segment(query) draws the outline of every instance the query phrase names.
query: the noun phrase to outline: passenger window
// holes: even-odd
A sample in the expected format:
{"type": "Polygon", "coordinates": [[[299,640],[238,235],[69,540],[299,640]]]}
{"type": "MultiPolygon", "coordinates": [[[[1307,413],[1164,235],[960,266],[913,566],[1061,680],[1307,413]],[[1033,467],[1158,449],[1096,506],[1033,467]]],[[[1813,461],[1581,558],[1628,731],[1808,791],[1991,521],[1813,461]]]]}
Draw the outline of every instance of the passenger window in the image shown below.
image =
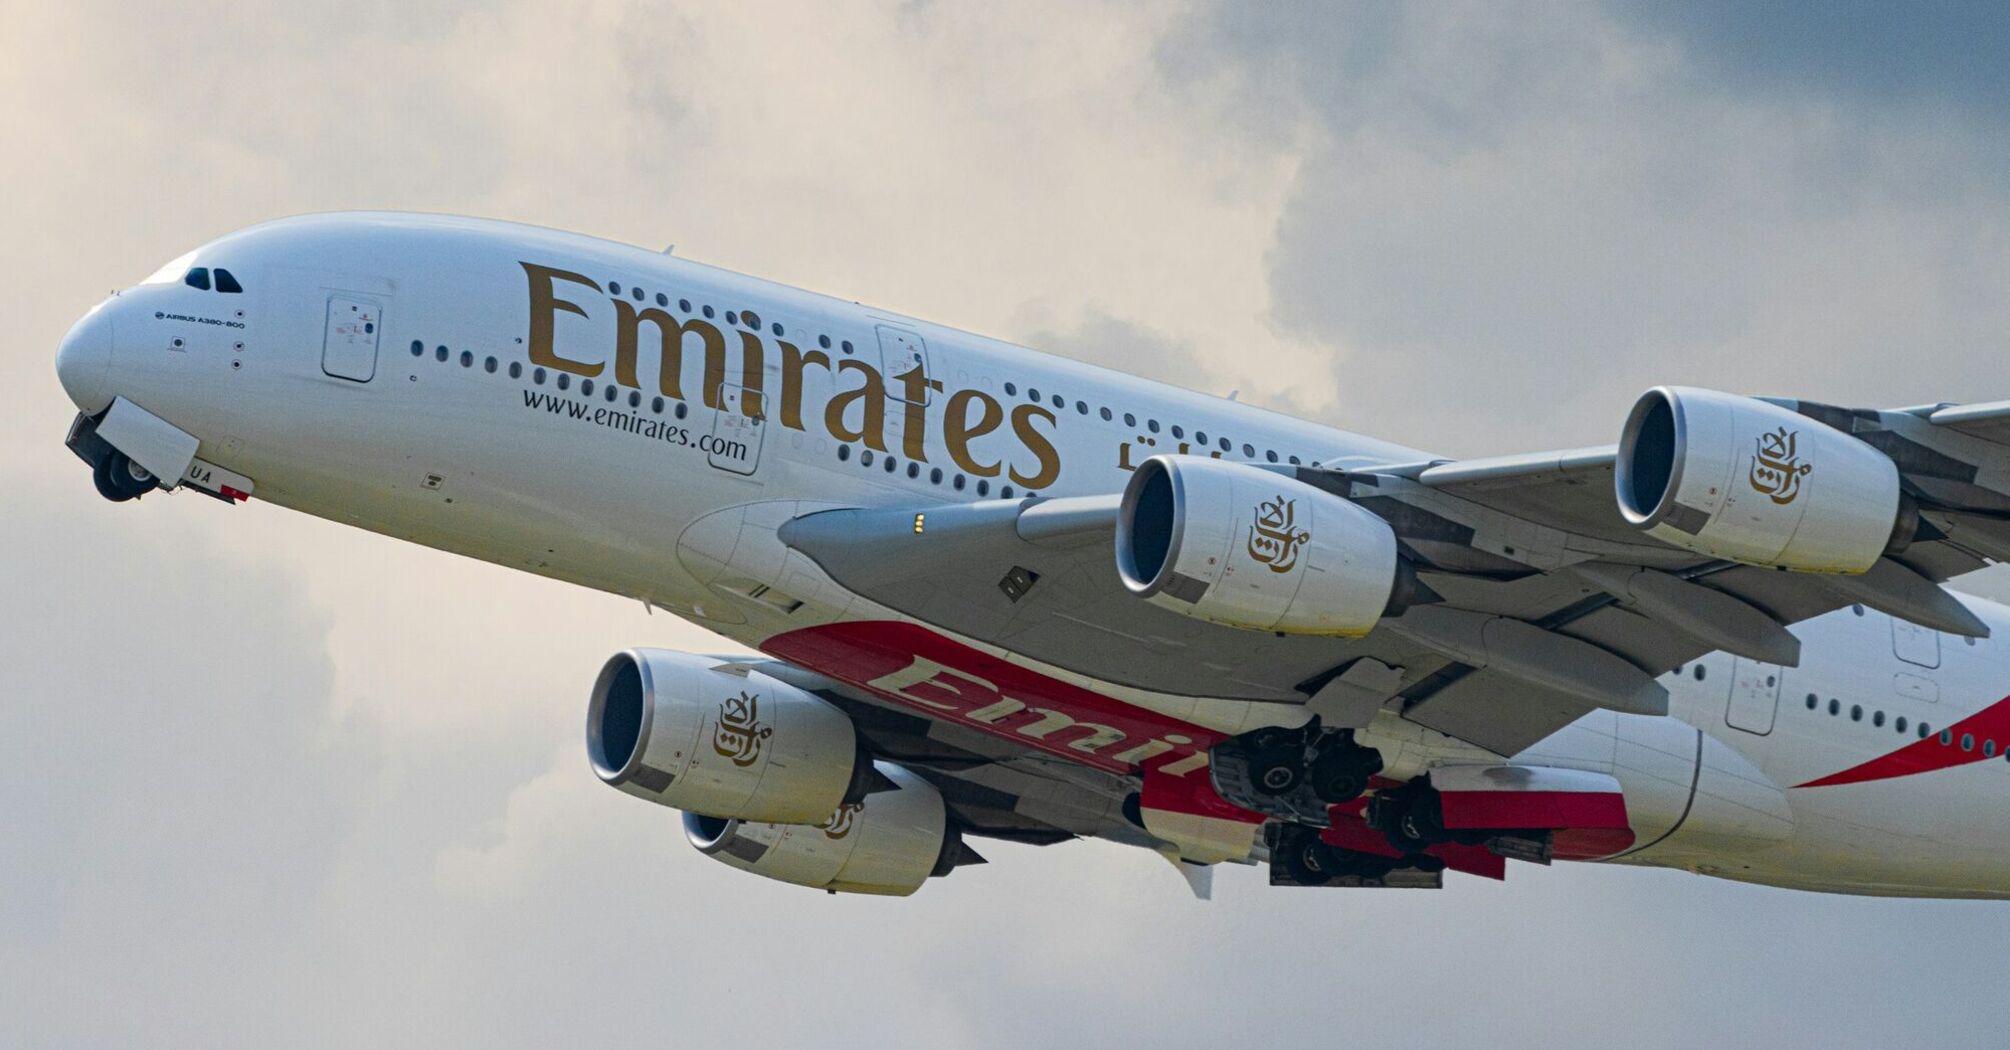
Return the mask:
{"type": "Polygon", "coordinates": [[[211,289],[209,270],[204,267],[195,267],[188,272],[184,279],[184,284],[197,289],[207,291],[211,289]]]}
{"type": "Polygon", "coordinates": [[[242,292],[242,287],[229,271],[218,267],[214,272],[215,288],[220,293],[236,294],[242,292]]]}

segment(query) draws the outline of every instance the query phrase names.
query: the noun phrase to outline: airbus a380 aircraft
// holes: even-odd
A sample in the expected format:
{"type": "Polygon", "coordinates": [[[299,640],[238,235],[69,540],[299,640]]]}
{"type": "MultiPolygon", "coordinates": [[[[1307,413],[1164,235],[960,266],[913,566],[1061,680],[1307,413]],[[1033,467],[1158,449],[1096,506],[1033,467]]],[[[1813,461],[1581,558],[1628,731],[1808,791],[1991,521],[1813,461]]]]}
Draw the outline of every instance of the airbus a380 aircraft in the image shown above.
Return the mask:
{"type": "Polygon", "coordinates": [[[1267,863],[1274,884],[1429,888],[1450,871],[1503,878],[1508,861],[1578,860],[1671,867],[1751,882],[1842,893],[2010,897],[2010,654],[1990,629],[2010,621],[2004,607],[1943,591],[1938,582],[2010,557],[2010,403],[1859,410],[1674,387],[1647,391],[1624,421],[1618,446],[1458,462],[616,243],[491,221],[350,213],[278,221],[222,237],[93,308],[62,342],[57,371],[81,412],[67,439],[111,500],[182,488],[236,502],[255,497],[418,543],[640,599],[759,650],[757,659],[638,649],[615,654],[592,683],[586,735],[593,770],[618,790],[680,811],[691,844],[734,868],[828,891],[904,894],[979,858],[971,838],[1050,843],[1091,835],[1160,852],[1204,895],[1215,863],[1267,863]]]}

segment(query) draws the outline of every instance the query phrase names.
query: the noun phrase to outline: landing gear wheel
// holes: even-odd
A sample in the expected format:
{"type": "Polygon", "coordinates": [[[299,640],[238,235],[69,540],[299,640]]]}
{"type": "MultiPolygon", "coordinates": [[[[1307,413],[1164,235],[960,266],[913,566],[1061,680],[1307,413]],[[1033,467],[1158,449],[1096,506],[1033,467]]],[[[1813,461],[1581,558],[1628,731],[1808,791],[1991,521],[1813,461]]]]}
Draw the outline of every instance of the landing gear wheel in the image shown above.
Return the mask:
{"type": "Polygon", "coordinates": [[[1340,874],[1341,863],[1338,853],[1318,837],[1317,833],[1305,828],[1294,828],[1282,837],[1273,853],[1272,860],[1293,883],[1312,886],[1323,885],[1340,874]]]}
{"type": "Polygon", "coordinates": [[[1287,871],[1295,881],[1316,886],[1329,881],[1335,876],[1333,851],[1327,845],[1315,838],[1308,838],[1287,860],[1287,871]]]}
{"type": "Polygon", "coordinates": [[[1349,743],[1342,746],[1331,747],[1314,759],[1309,770],[1309,786],[1320,799],[1330,805],[1352,801],[1365,791],[1371,778],[1382,769],[1382,761],[1378,751],[1349,743]]]}
{"type": "Polygon", "coordinates": [[[1435,791],[1425,787],[1419,789],[1412,787],[1377,798],[1374,824],[1382,831],[1392,847],[1407,855],[1419,854],[1429,847],[1448,840],[1449,836],[1444,827],[1440,800],[1435,791]]]}
{"type": "Polygon", "coordinates": [[[121,452],[113,450],[99,461],[94,469],[94,484],[101,495],[114,502],[122,502],[140,497],[158,487],[159,481],[153,474],[121,452]]]}
{"type": "Polygon", "coordinates": [[[1274,747],[1256,752],[1250,758],[1252,786],[1260,793],[1274,797],[1288,794],[1296,790],[1304,778],[1305,769],[1302,749],[1295,747],[1274,747]]]}

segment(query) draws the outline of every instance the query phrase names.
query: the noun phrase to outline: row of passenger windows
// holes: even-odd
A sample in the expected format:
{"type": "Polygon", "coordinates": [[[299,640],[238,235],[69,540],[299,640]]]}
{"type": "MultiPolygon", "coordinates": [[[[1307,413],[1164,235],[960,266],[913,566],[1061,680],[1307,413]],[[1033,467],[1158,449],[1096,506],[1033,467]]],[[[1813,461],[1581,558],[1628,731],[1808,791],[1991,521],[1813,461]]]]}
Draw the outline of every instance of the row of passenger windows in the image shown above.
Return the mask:
{"type": "MultiPolygon", "coordinates": [[[[1198,449],[1214,448],[1224,454],[1236,452],[1236,443],[1230,438],[1216,434],[1211,447],[1208,432],[1195,430],[1191,442],[1198,449]]],[[[753,310],[724,310],[724,319],[730,325],[743,325],[757,332],[762,330],[762,320],[753,310]]],[[[640,286],[630,284],[625,287],[630,298],[639,303],[653,301],[658,307],[669,308],[671,297],[663,292],[648,293],[640,286]]],[[[1037,388],[1028,387],[1025,392],[1030,403],[1050,403],[1054,408],[1065,411],[1069,402],[1064,396],[1050,391],[1045,399],[1037,388]]],[[[1187,440],[1187,429],[1177,424],[1165,429],[1157,418],[1145,418],[1143,426],[1152,435],[1168,429],[1175,440],[1187,440]]],[[[1270,463],[1304,464],[1298,455],[1282,455],[1274,449],[1262,449],[1261,458],[1270,463]]],[[[1254,461],[1259,457],[1259,450],[1253,443],[1243,442],[1240,446],[1242,457],[1254,461]]],[[[1118,413],[1108,406],[1101,406],[1095,412],[1104,422],[1114,422],[1118,413]]],[[[698,304],[697,311],[703,318],[714,319],[718,313],[711,304],[698,304]]],[[[1072,405],[1079,416],[1091,415],[1091,407],[1085,400],[1075,400],[1072,405]]],[[[677,310],[688,317],[694,308],[690,299],[676,299],[677,310]]],[[[1137,428],[1140,424],[1136,413],[1122,412],[1125,427],[1137,428]]],[[[1019,396],[1019,384],[1007,380],[1003,385],[1004,394],[1011,397],[1019,396]]],[[[817,343],[820,348],[832,350],[834,341],[828,334],[818,334],[817,343]]],[[[767,329],[777,338],[785,336],[787,329],[779,322],[772,322],[767,329]]],[[[849,340],[836,340],[837,347],[846,355],[855,354],[855,348],[849,340]]],[[[611,295],[622,295],[624,287],[621,281],[608,281],[607,286],[611,295]]]]}
{"type": "MultiPolygon", "coordinates": [[[[884,473],[891,475],[900,472],[899,459],[890,453],[878,453],[868,448],[857,451],[856,459],[861,466],[871,468],[876,462],[884,473]]],[[[947,481],[954,490],[963,491],[970,486],[970,480],[962,473],[947,473],[939,467],[927,468],[927,477],[930,484],[941,485],[947,481]]],[[[920,479],[923,471],[922,463],[910,460],[906,463],[905,474],[910,479],[920,479]]],[[[991,493],[991,483],[986,479],[977,478],[973,486],[978,497],[988,497],[991,493]]],[[[841,461],[851,461],[854,457],[852,445],[839,445],[836,457],[841,461]]],[[[1014,498],[1015,489],[1007,483],[998,487],[998,497],[1004,499],[1014,498]]],[[[1036,492],[1025,492],[1028,497],[1037,496],[1036,492]]]]}
{"type": "MultiPolygon", "coordinates": [[[[614,384],[597,384],[590,378],[579,382],[581,395],[591,397],[598,388],[607,402],[614,403],[622,399],[623,389],[614,384]]],[[[538,386],[553,381],[559,390],[571,390],[572,375],[559,371],[554,379],[542,366],[530,370],[532,382],[538,386]]],[[[669,403],[661,395],[649,398],[649,411],[661,415],[669,408],[677,419],[684,419],[688,414],[688,407],[682,402],[669,403]]],[[[494,374],[503,368],[497,358],[492,355],[479,359],[484,372],[494,374]]],[[[643,403],[641,391],[627,390],[625,400],[630,408],[640,409],[643,403]]],[[[460,366],[473,369],[478,359],[471,351],[463,351],[457,356],[460,366]]],[[[521,362],[512,362],[507,365],[507,373],[511,379],[521,378],[526,372],[521,362]]],[[[438,362],[447,362],[454,356],[445,345],[434,348],[433,355],[438,362]]],[[[427,352],[423,341],[414,340],[409,348],[414,358],[424,357],[427,352]]]]}
{"type": "MultiPolygon", "coordinates": [[[[724,311],[724,319],[728,325],[738,326],[742,325],[756,332],[762,331],[762,320],[754,310],[728,310],[724,311]]],[[[656,306],[667,309],[671,302],[669,294],[658,291],[652,296],[639,286],[627,285],[627,294],[636,302],[641,303],[653,300],[656,306]]],[[[711,304],[697,304],[696,313],[707,319],[716,319],[719,312],[711,304]]],[[[766,329],[778,339],[787,335],[787,329],[779,322],[771,322],[766,329]]],[[[690,299],[681,298],[676,301],[678,311],[688,316],[695,311],[690,299]]],[[[610,294],[618,296],[623,294],[624,284],[619,281],[608,281],[607,287],[610,294]]],[[[818,345],[824,349],[832,349],[833,341],[829,335],[821,334],[817,336],[818,345]]],[[[849,340],[839,340],[842,352],[848,355],[856,351],[849,340]]]]}
{"type": "MultiPolygon", "coordinates": [[[[1164,429],[1157,418],[1147,418],[1143,425],[1150,434],[1157,434],[1167,429],[1175,440],[1187,440],[1186,428],[1176,424],[1164,429]]],[[[1262,455],[1270,463],[1288,462],[1293,465],[1303,465],[1300,457],[1293,455],[1282,457],[1275,449],[1264,449],[1262,455]]],[[[1214,447],[1224,453],[1233,453],[1236,447],[1232,438],[1216,435],[1214,447]]],[[[1210,447],[1209,435],[1205,431],[1195,430],[1192,436],[1192,445],[1205,450],[1210,447]]],[[[1057,409],[1066,410],[1069,401],[1060,394],[1048,394],[1047,402],[1057,409]]],[[[1243,457],[1253,460],[1258,457],[1258,449],[1251,443],[1245,442],[1239,447],[1243,457]]],[[[1036,404],[1043,403],[1042,393],[1036,388],[1028,387],[1025,392],[1029,401],[1036,404]]],[[[1102,406],[1096,412],[1103,421],[1114,421],[1116,414],[1109,406],[1102,406]]],[[[1078,415],[1086,416],[1090,414],[1090,407],[1086,401],[1076,400],[1073,404],[1078,415]]],[[[1126,427],[1136,428],[1139,424],[1135,413],[1123,412],[1122,417],[1126,427]]],[[[1018,396],[1019,391],[1016,383],[1007,381],[1002,387],[1008,396],[1018,396]]]]}
{"type": "MultiPolygon", "coordinates": [[[[1963,733],[1957,741],[1952,729],[1942,729],[1937,737],[1942,746],[1959,746],[1965,752],[1974,752],[1977,747],[1977,738],[1971,733],[1963,733]]],[[[1932,727],[1923,721],[1909,727],[1907,718],[1901,715],[1893,718],[1890,723],[1897,733],[1904,735],[1911,729],[1921,741],[1933,735],[1932,727]]],[[[1829,716],[1841,716],[1844,710],[1840,700],[1832,698],[1824,703],[1815,693],[1808,693],[1805,698],[1806,710],[1817,711],[1825,706],[1829,716]]],[[[1998,743],[1993,739],[1985,739],[1979,742],[1983,756],[1994,758],[1998,752],[1998,743]]],[[[1866,709],[1861,705],[1850,705],[1847,716],[1854,722],[1863,722],[1866,717],[1866,709]]],[[[1871,724],[1876,727],[1885,727],[1887,719],[1883,709],[1867,712],[1871,724]]],[[[2005,759],[2010,759],[2010,751],[2006,751],[2005,759]]]]}
{"type": "MultiPolygon", "coordinates": [[[[1872,726],[1881,728],[1887,725],[1887,714],[1881,709],[1867,711],[1860,703],[1848,707],[1848,717],[1854,722],[1863,722],[1867,715],[1872,726]]],[[[1924,721],[1913,725],[1903,714],[1890,718],[1891,727],[1899,734],[1905,734],[1910,730],[1923,740],[1932,735],[1932,727],[1924,721]]],[[[1825,706],[1816,693],[1808,693],[1805,698],[1805,708],[1810,711],[1818,711],[1825,706]]],[[[1844,709],[1840,700],[1832,698],[1826,701],[1825,707],[1829,716],[1842,716],[1844,709]]],[[[1993,738],[1981,741],[1982,752],[1986,758],[1997,755],[1998,745],[1993,738]]],[[[1963,734],[1958,741],[1963,751],[1974,751],[1977,741],[1973,734],[1963,734]]],[[[1952,746],[1957,742],[1951,730],[1944,730],[1938,735],[1941,745],[1952,746]]],[[[1706,666],[1699,661],[1692,669],[1693,677],[1700,682],[1707,677],[1706,666]]],[[[1857,615],[1863,615],[1862,605],[1853,606],[1857,615]]],[[[2006,759],[2010,759],[2010,741],[2006,741],[2006,759]]],[[[1674,672],[1679,675],[1683,668],[1677,667],[1674,672]]]]}

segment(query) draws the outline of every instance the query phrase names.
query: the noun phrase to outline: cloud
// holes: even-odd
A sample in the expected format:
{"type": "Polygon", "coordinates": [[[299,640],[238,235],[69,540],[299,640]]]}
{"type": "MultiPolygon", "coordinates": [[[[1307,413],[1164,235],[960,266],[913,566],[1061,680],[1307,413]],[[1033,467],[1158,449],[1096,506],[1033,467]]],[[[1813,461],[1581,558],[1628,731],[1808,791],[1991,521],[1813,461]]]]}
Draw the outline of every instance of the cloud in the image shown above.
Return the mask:
{"type": "Polygon", "coordinates": [[[1305,151],[1268,260],[1272,320],[1283,333],[1334,348],[1341,424],[1460,454],[1482,447],[1545,448],[1612,440],[1631,395],[1654,383],[1677,382],[1856,403],[1901,404],[1955,397],[1986,362],[2010,315],[1990,289],[2010,277],[1997,137],[1951,116],[1882,106],[1850,94],[1732,90],[1709,77],[1701,47],[1588,7],[1354,8],[1330,18],[1324,5],[1223,6],[1161,53],[1179,79],[1235,82],[1247,108],[1292,115],[1305,151]]]}
{"type": "Polygon", "coordinates": [[[1897,8],[1864,0],[1815,6],[1784,3],[1738,3],[1733,0],[1705,0],[1683,5],[1625,2],[1610,5],[1619,18],[1679,41],[1700,72],[1752,92],[1796,92],[1908,109],[1954,109],[1995,124],[2010,116],[2010,74],[1999,59],[2010,42],[2010,16],[1995,6],[1957,2],[1930,2],[1897,8]]]}
{"type": "Polygon", "coordinates": [[[0,548],[15,553],[0,595],[0,696],[0,792],[8,812],[0,870],[0,1007],[16,1037],[37,1043],[129,1043],[201,1028],[222,1037],[268,1029],[305,1004],[311,961],[295,954],[298,935],[312,928],[345,840],[373,791],[383,757],[372,726],[331,709],[326,614],[305,604],[289,574],[244,565],[188,534],[137,542],[83,499],[30,485],[0,517],[0,548]],[[233,985],[272,992],[207,1017],[190,1007],[233,985]]]}
{"type": "Polygon", "coordinates": [[[585,687],[607,651],[637,643],[716,651],[723,641],[635,604],[284,512],[175,496],[107,507],[57,441],[70,414],[49,363],[57,338],[94,298],[210,236],[279,214],[367,205],[489,214],[620,237],[1211,391],[1297,408],[1370,433],[1456,453],[1606,441],[1638,387],[1679,380],[1882,403],[1976,396],[2002,325],[2003,197],[1979,102],[1926,106],[1919,87],[1862,94],[1807,73],[1787,84],[1712,68],[1703,32],[1590,8],[1063,4],[587,5],[53,6],[20,11],[0,44],[0,214],[14,247],[0,262],[11,303],[0,421],[0,1014],[28,1045],[549,1045],[587,1041],[994,1046],[1344,1039],[1385,1046],[1718,1045],[1988,1041],[2009,921],[1988,904],[1825,899],[1659,872],[1562,865],[1423,894],[1270,890],[1255,869],[1224,871],[1216,902],[1197,904],[1159,858],[1105,844],[977,845],[991,860],[897,901],[832,898],[738,874],[685,847],[674,814],[603,788],[588,773],[579,742],[585,687]]]}

